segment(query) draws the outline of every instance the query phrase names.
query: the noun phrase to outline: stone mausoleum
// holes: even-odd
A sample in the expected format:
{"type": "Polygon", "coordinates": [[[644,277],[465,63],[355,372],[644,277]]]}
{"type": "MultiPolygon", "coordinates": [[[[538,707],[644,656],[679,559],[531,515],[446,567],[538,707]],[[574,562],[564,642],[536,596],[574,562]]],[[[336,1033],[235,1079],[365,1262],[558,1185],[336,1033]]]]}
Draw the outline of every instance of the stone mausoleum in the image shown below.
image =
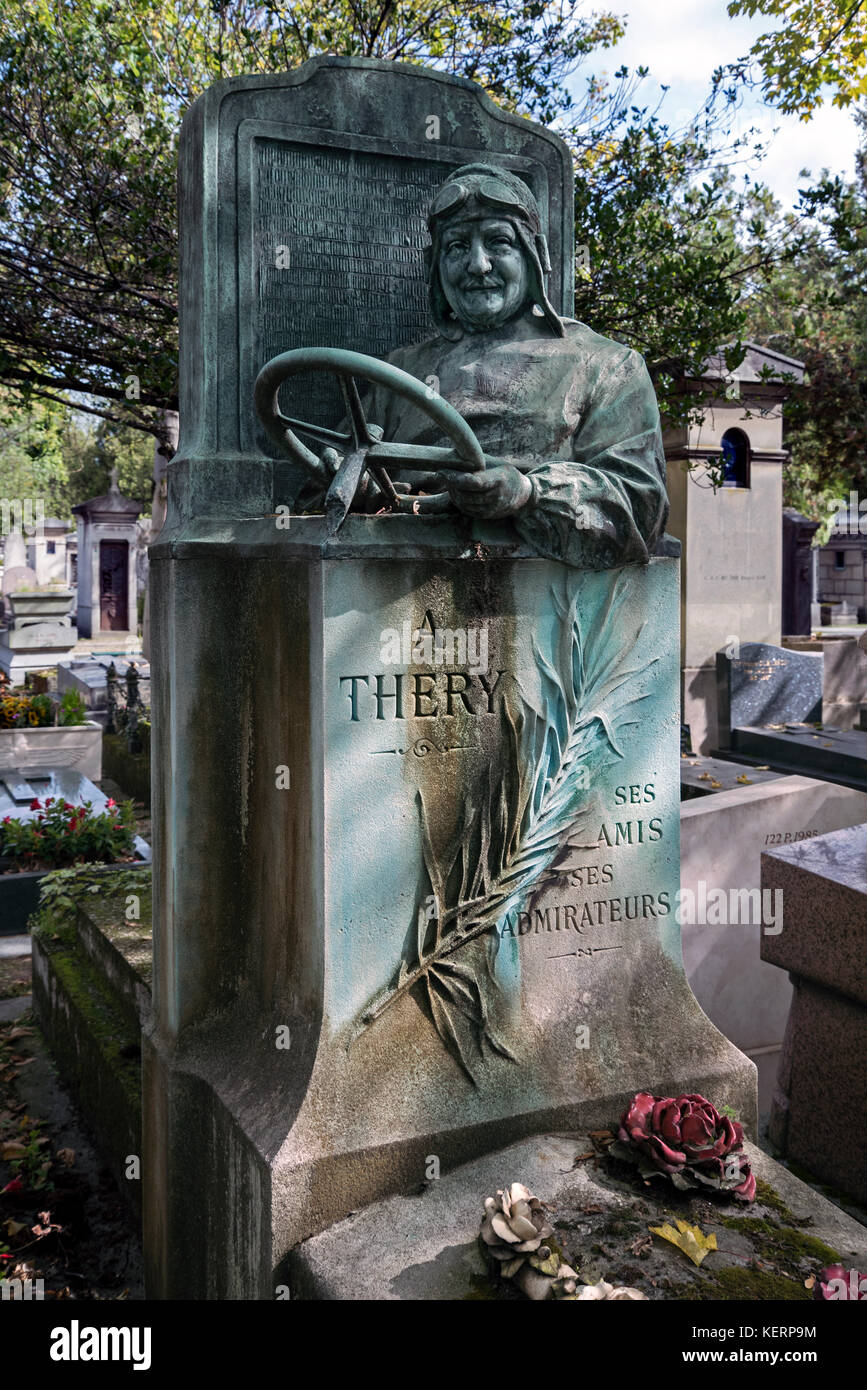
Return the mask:
{"type": "Polygon", "coordinates": [[[782,599],[782,480],[784,460],[782,409],[789,385],[803,380],[803,364],[766,348],[748,343],[746,356],[735,372],[728,372],[723,356],[708,361],[703,379],[693,384],[696,392],[710,397],[703,423],[664,432],[671,514],[668,529],[682,542],[681,603],[681,647],[683,722],[690,726],[694,751],[708,753],[714,744],[717,719],[715,662],[717,651],[738,642],[780,643],[782,599]]]}
{"type": "Polygon", "coordinates": [[[112,470],[109,492],[72,508],[78,519],[77,564],[78,586],[77,621],[79,637],[92,638],[103,632],[134,635],[137,631],[136,522],[143,506],[140,502],[123,496],[119,490],[116,470],[112,470]]]}

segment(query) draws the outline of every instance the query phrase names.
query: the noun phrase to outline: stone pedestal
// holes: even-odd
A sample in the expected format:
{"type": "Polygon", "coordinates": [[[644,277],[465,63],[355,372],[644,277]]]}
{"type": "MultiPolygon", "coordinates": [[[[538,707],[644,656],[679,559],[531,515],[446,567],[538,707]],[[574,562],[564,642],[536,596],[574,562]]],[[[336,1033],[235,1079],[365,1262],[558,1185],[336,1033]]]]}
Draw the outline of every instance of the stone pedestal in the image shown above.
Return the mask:
{"type": "Polygon", "coordinates": [[[151,556],[159,647],[154,663],[155,1012],[145,1054],[145,1233],[154,1296],[273,1297],[272,1270],[295,1243],[370,1200],[419,1182],[430,1152],[446,1167],[543,1128],[604,1125],[637,1089],[700,1091],[731,1104],[750,1129],[755,1123],[755,1069],[706,1021],[685,982],[675,912],[679,878],[677,559],[618,571],[578,572],[523,553],[497,530],[402,518],[349,518],[338,541],[325,542],[323,518],[293,519],[288,536],[266,522],[201,525],[195,540],[169,527],[151,556]],[[434,657],[406,658],[404,633],[433,633],[434,657]],[[438,663],[437,632],[455,647],[438,663]]]}
{"type": "Polygon", "coordinates": [[[762,866],[762,886],[783,889],[784,929],[778,936],[762,938],[762,959],[789,971],[795,990],[786,1033],[771,1124],[771,1138],[787,1156],[862,1203],[867,1202],[867,1157],[860,1131],[867,1108],[867,1076],[863,1062],[867,1051],[867,969],[863,946],[867,917],[867,826],[861,825],[765,854],[762,866]]]}
{"type": "Polygon", "coordinates": [[[77,633],[68,616],[60,616],[68,610],[72,593],[57,595],[12,595],[15,613],[6,627],[0,630],[0,668],[9,676],[14,684],[21,683],[28,672],[53,666],[75,646],[77,633]],[[56,610],[50,617],[40,617],[38,599],[46,599],[45,607],[56,610]]]}

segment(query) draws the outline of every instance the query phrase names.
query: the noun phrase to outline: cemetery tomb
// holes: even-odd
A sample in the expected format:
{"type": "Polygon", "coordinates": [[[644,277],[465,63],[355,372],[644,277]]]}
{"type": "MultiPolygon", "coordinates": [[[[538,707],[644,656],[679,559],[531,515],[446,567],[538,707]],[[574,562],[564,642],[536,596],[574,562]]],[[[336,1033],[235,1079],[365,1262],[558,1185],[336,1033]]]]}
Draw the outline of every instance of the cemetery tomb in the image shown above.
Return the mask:
{"type": "Polygon", "coordinates": [[[867,1158],[859,1124],[867,1109],[867,1080],[863,1063],[867,1044],[867,977],[863,946],[867,915],[867,827],[863,824],[767,852],[762,858],[762,883],[783,893],[785,904],[784,932],[762,940],[762,959],[788,972],[794,988],[770,1126],[771,1138],[784,1155],[863,1205],[867,1199],[867,1158]]]}
{"type": "Polygon", "coordinates": [[[180,163],[182,439],[168,473],[168,519],[153,549],[154,975],[144,1050],[144,1229],[152,1297],[271,1298],[280,1262],[297,1243],[368,1202],[419,1183],[431,1152],[447,1168],[529,1135],[610,1123],[637,1089],[711,1094],[755,1129],[755,1068],[705,1018],[685,981],[673,908],[679,884],[678,545],[661,535],[666,507],[656,405],[641,360],[569,320],[573,235],[570,154],[556,135],[495,108],[476,86],[441,74],[368,60],[319,58],[286,75],[227,80],[206,92],[185,117],[180,163]],[[537,311],[468,339],[447,309],[446,250],[432,260],[431,309],[442,335],[428,321],[424,245],[460,208],[498,211],[537,311]],[[573,466],[584,470],[591,499],[625,438],[644,471],[642,489],[618,498],[616,528],[558,527],[550,498],[569,495],[573,466]],[[513,524],[454,508],[450,492],[389,493],[416,468],[478,471],[481,460],[527,508],[513,524]],[[560,397],[596,381],[592,424],[564,438],[560,397]],[[337,474],[317,459],[334,428],[347,437],[337,474]],[[329,490],[301,516],[309,444],[309,476],[329,490]],[[369,515],[352,510],[374,487],[389,501],[369,515]]]}

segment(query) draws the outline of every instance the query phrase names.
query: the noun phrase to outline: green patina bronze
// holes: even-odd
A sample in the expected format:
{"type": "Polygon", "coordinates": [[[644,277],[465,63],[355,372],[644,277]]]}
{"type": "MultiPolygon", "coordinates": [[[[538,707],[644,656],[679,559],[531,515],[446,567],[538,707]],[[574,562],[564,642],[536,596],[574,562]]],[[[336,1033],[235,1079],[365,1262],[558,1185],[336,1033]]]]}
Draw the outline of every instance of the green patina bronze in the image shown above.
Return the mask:
{"type": "Polygon", "coordinates": [[[429,212],[428,295],[435,336],[415,346],[394,351],[385,362],[335,349],[303,349],[274,358],[262,370],[255,386],[256,407],[270,438],[306,468],[311,478],[305,510],[326,510],[335,531],[350,509],[371,513],[411,509],[415,514],[442,510],[449,498],[456,509],[478,519],[510,520],[535,552],[580,567],[604,568],[648,559],[662,533],[668,513],[663,450],[656,396],[640,355],[553,311],[543,281],[551,266],[536,199],[522,180],[495,165],[470,165],[455,171],[436,193],[429,212]],[[289,377],[311,369],[331,370],[340,375],[350,430],[335,431],[282,416],[277,399],[280,384],[289,377]],[[329,447],[322,461],[296,438],[295,428],[329,447]],[[376,387],[365,411],[354,384],[356,374],[376,387]],[[427,473],[407,480],[402,474],[427,468],[427,473]],[[454,451],[442,449],[443,433],[453,442],[454,451]],[[334,452],[335,444],[348,450],[340,462],[334,452]],[[380,425],[374,436],[368,418],[380,425]]]}

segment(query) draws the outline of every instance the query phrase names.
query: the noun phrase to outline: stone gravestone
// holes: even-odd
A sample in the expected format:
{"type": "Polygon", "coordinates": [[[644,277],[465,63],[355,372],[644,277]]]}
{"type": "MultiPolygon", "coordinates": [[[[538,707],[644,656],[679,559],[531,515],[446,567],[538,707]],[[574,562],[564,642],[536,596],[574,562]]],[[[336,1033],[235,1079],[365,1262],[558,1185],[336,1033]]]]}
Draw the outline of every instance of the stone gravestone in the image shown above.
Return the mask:
{"type": "MultiPolygon", "coordinates": [[[[464,512],[377,515],[289,514],[299,471],[276,452],[252,409],[255,378],[274,353],[320,344],[380,355],[424,337],[426,209],[477,187],[496,209],[535,193],[553,261],[544,316],[552,331],[548,367],[590,342],[579,371],[606,391],[598,363],[606,352],[653,398],[640,360],[577,325],[561,331],[553,306],[570,307],[572,173],[567,149],[552,133],[496,109],[475,85],[400,64],[325,58],[278,77],[230,80],[206,92],[186,117],[180,160],[182,440],[169,474],[167,522],[153,550],[154,1008],[144,1043],[144,1235],[151,1297],[273,1298],[284,1255],[301,1240],[384,1193],[417,1188],[433,1160],[444,1169],[525,1135],[611,1122],[636,1090],[703,1091],[755,1124],[755,1070],[705,1019],[685,982],[675,913],[679,865],[678,558],[670,542],[634,564],[600,530],[567,528],[587,564],[550,559],[507,521],[472,519],[464,512]],[[491,170],[438,194],[451,172],[482,160],[491,170]]],[[[510,341],[482,335],[463,341],[466,410],[488,445],[492,431],[525,418],[528,453],[546,451],[532,430],[550,401],[520,395],[537,359],[505,376],[490,348],[510,341]]],[[[342,408],[314,377],[281,399],[285,410],[334,425],[342,408]]],[[[567,450],[530,489],[567,487],[575,469],[567,450]]],[[[639,456],[636,396],[614,424],[639,456]]],[[[538,235],[522,261],[540,276],[545,256],[538,235]]],[[[494,471],[524,491],[525,479],[493,457],[494,471]]]]}
{"type": "Polygon", "coordinates": [[[763,643],[740,643],[736,657],[724,652],[717,652],[718,707],[719,711],[718,741],[720,749],[732,746],[732,731],[738,728],[820,722],[822,717],[823,653],[800,652],[763,643]]]}

